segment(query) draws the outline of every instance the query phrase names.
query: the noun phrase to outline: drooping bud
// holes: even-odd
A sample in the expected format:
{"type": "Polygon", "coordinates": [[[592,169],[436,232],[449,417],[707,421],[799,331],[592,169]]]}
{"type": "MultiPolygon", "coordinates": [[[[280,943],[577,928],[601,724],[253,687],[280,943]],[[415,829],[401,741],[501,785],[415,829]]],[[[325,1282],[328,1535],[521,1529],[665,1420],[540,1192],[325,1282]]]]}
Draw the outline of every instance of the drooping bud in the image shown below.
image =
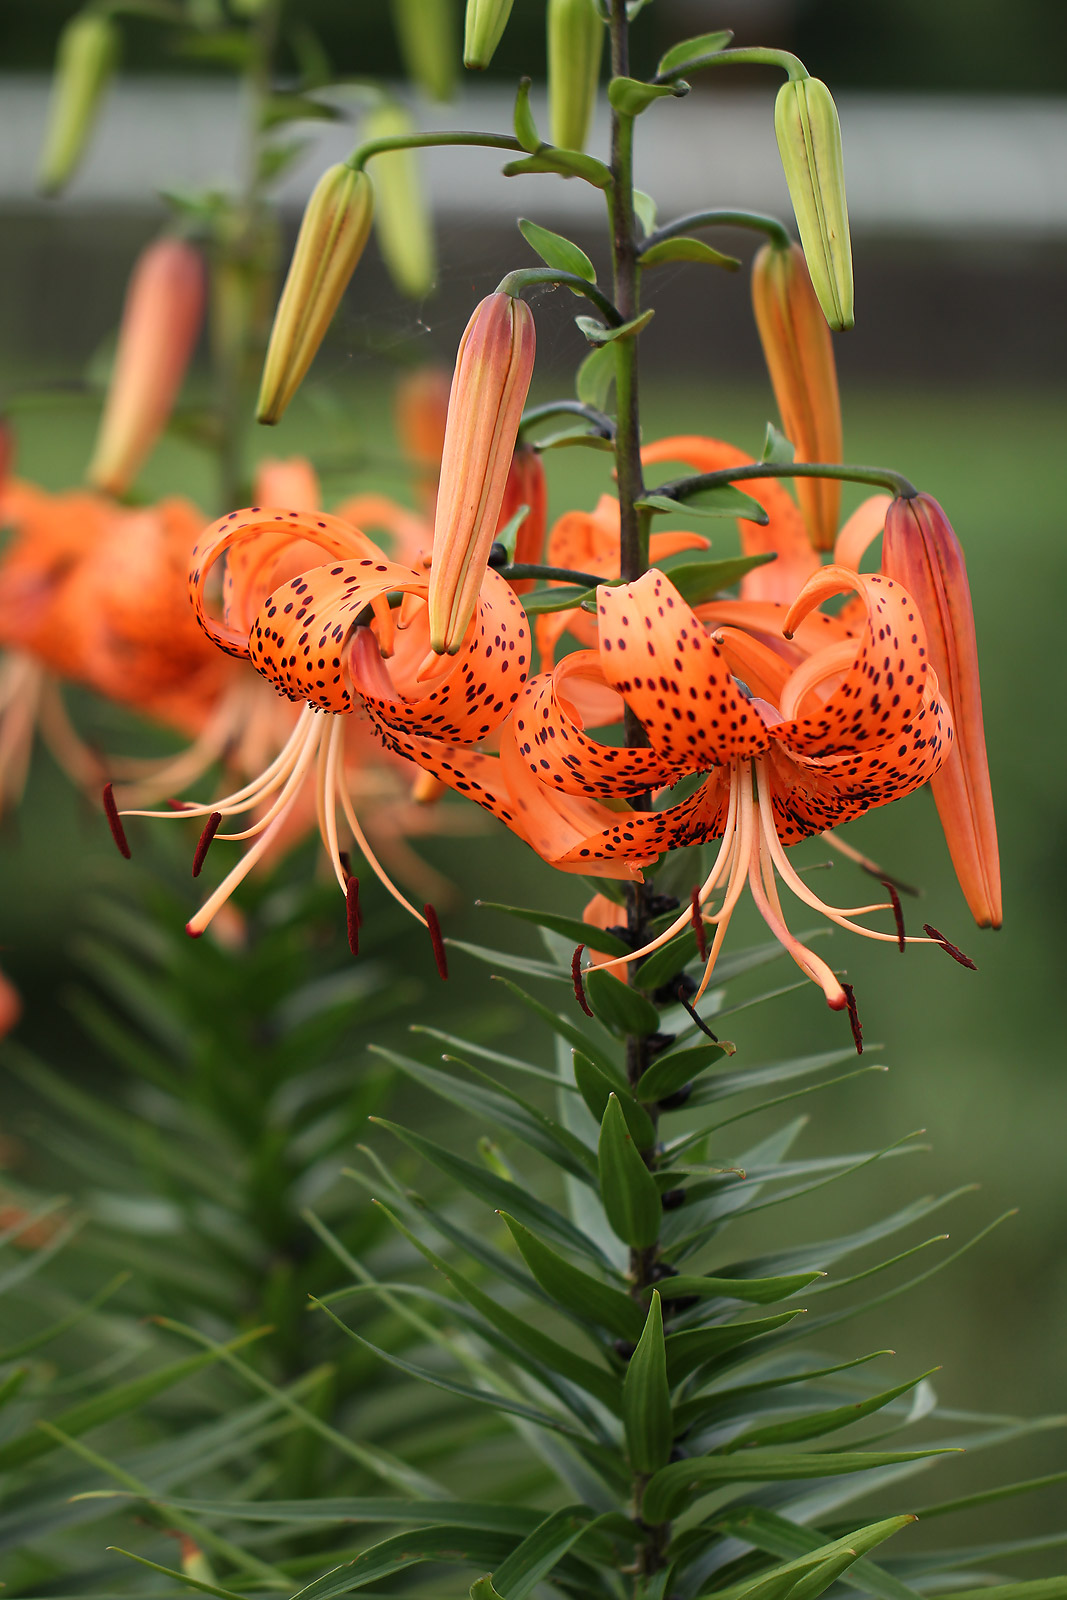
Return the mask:
{"type": "Polygon", "coordinates": [[[513,0],[467,0],[465,16],[464,65],[470,69],[483,70],[489,65],[496,48],[502,36],[511,12],[513,0]]]}
{"type": "Polygon", "coordinates": [[[105,91],[118,63],[121,36],[112,19],[103,13],[86,11],[75,15],[63,28],[59,38],[55,71],[45,141],[38,174],[39,187],[47,194],[56,194],[69,180],[83,155],[105,91]]]}
{"type": "Polygon", "coordinates": [[[548,83],[551,140],[557,147],[584,151],[595,104],[605,29],[594,0],[547,0],[548,83]]]}
{"type": "Polygon", "coordinates": [[[206,292],[204,265],[199,252],[186,241],[166,237],[148,246],[138,259],[127,289],[112,375],[87,477],[93,487],[118,495],[128,488],[166,425],[179,392],[198,337],[203,318],[206,292]]]}
{"type": "Polygon", "coordinates": [[[430,99],[449,102],[454,92],[458,55],[456,18],[454,0],[392,0],[393,21],[405,67],[409,76],[430,99]]]}
{"type": "Polygon", "coordinates": [[[308,202],[272,328],[257,405],[257,420],[271,425],[279,421],[311,364],[365,246],[374,210],[374,191],[365,172],[337,164],[323,173],[308,202]]]}
{"type": "Polygon", "coordinates": [[[450,395],[436,513],[428,604],[430,647],[438,653],[458,651],[475,606],[496,530],[522,412],[532,376],[535,350],[535,329],[532,315],[526,303],[498,291],[485,298],[476,308],[461,339],[450,395]]]}
{"type": "MultiPolygon", "coordinates": [[[[785,433],[796,448],[796,461],[838,463],[842,460],[842,422],[836,370],[830,333],[813,290],[803,251],[796,244],[784,251],[768,243],[759,250],[753,263],[752,297],[756,323],[785,433]]],[[[836,480],[801,478],[794,484],[811,541],[816,550],[832,550],[837,531],[841,484],[836,480]]]]}
{"type": "Polygon", "coordinates": [[[824,82],[807,76],[786,82],[779,91],[775,107],[775,128],[783,168],[814,290],[830,327],[838,331],[854,326],[853,271],[845,191],[840,127],[836,106],[824,82]]]}
{"type": "Polygon", "coordinates": [[[916,602],[926,629],[930,662],[937,676],[941,694],[949,702],[954,730],[952,747],[931,785],[956,875],[978,925],[1000,927],[1002,918],[999,853],[984,734],[977,650],[971,598],[962,548],[939,503],[924,493],[914,498],[895,498],[886,515],[882,562],[882,572],[902,585],[916,602]]]}
{"type": "MultiPolygon", "coordinates": [[[[423,191],[416,150],[397,148],[374,157],[375,209],[375,232],[381,254],[393,282],[403,295],[422,300],[433,286],[436,269],[432,222],[423,191]]],[[[396,103],[383,103],[368,116],[363,130],[365,141],[406,136],[417,131],[408,113],[396,103]]]]}
{"type": "MultiPolygon", "coordinates": [[[[527,514],[517,530],[514,553],[514,562],[525,564],[538,562],[542,559],[547,531],[547,484],[540,453],[531,446],[519,443],[515,450],[507,476],[496,532],[503,529],[522,506],[527,506],[527,514]]],[[[512,579],[511,586],[516,594],[523,594],[535,586],[535,579],[512,579]]]]}

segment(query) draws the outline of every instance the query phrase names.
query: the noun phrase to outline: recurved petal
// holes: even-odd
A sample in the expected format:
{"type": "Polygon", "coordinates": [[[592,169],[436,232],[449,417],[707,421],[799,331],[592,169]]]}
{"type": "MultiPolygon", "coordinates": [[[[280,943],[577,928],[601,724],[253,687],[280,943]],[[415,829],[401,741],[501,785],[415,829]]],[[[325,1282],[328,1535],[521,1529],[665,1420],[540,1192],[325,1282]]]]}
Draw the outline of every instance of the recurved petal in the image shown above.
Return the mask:
{"type": "MultiPolygon", "coordinates": [[[[361,628],[351,660],[352,684],[378,722],[393,732],[424,735],[448,742],[475,743],[491,734],[518,701],[529,669],[530,651],[529,629],[525,613],[506,581],[489,568],[481,590],[476,611],[457,655],[442,660],[443,671],[421,684],[412,671],[381,662],[373,637],[361,628]]],[[[404,666],[430,651],[425,609],[410,627],[411,642],[403,639],[404,666]]],[[[386,587],[426,591],[426,584],[411,584],[411,573],[406,584],[391,582],[386,587]]]]}
{"type": "Polygon", "coordinates": [[[843,667],[841,645],[827,647],[828,682],[834,685],[824,696],[817,683],[817,659],[796,669],[805,675],[806,691],[789,717],[771,731],[774,738],[803,755],[823,757],[898,740],[903,748],[911,738],[930,674],[925,627],[914,599],[899,583],[878,574],[857,574],[840,567],[826,566],[809,581],[782,622],[787,633],[826,598],[841,592],[857,594],[866,606],[866,623],[858,632],[851,666],[843,667]]]}
{"type": "Polygon", "coordinates": [[[189,577],[189,592],[201,627],[218,647],[231,655],[248,658],[248,630],[286,550],[306,540],[327,556],[343,559],[381,557],[377,547],[350,524],[328,514],[254,506],[229,513],[206,529],[193,549],[189,577]],[[209,575],[218,559],[229,551],[223,620],[217,620],[208,613],[204,589],[209,575]]]}
{"type": "Polygon", "coordinates": [[[1000,927],[1002,910],[998,842],[986,751],[976,639],[969,586],[962,548],[939,503],[927,495],[894,500],[886,516],[883,563],[885,573],[905,584],[915,597],[926,624],[930,658],[951,708],[955,730],[954,746],[931,785],[957,877],[978,925],[1000,927]]]}
{"type": "MultiPolygon", "coordinates": [[[[567,793],[609,799],[628,798],[674,782],[680,774],[677,766],[648,747],[635,749],[601,744],[584,732],[585,720],[576,699],[588,686],[606,688],[596,651],[583,651],[566,656],[551,673],[542,674],[528,684],[514,712],[514,737],[520,755],[533,775],[543,782],[567,793]]],[[[615,703],[615,713],[609,720],[622,721],[623,699],[612,691],[610,697],[615,703]]]]}
{"type": "MultiPolygon", "coordinates": [[[[747,574],[741,583],[741,599],[777,601],[788,604],[819,564],[810,542],[802,514],[781,483],[774,479],[747,481],[742,486],[766,511],[770,520],[765,526],[740,518],[738,522],[743,555],[774,553],[776,560],[747,574]]],[[[700,436],[678,436],[653,442],[642,450],[642,460],[646,465],[677,461],[702,474],[753,464],[753,458],[725,442],[700,436]]]]}
{"type": "Polygon", "coordinates": [[[647,865],[662,852],[704,842],[722,835],[729,799],[729,777],[726,771],[718,771],[707,778],[695,792],[676,804],[657,811],[624,811],[594,833],[588,834],[563,854],[552,859],[552,864],[569,870],[594,871],[598,875],[619,875],[605,869],[618,864],[647,865]]]}
{"type": "Polygon", "coordinates": [[[701,770],[733,758],[753,756],[766,747],[767,737],[762,721],[735,688],[726,662],[689,606],[664,574],[653,568],[632,584],[597,588],[600,660],[606,681],[619,691],[646,730],[652,747],[679,772],[701,770]]]}

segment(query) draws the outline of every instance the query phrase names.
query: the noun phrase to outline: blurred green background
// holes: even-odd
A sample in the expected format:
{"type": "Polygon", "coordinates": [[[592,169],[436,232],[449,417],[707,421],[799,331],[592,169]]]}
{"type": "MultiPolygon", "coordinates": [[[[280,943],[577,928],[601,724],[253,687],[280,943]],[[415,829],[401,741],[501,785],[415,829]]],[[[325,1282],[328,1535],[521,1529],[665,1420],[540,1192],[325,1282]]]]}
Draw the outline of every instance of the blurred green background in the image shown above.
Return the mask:
{"type": "MultiPolygon", "coordinates": [[[[857,239],[858,329],[841,345],[847,456],[898,468],[943,502],[967,550],[977,619],[993,780],[1001,831],[1007,924],[999,935],[972,931],[926,793],[864,819],[847,836],[924,893],[910,921],[931,920],[977,959],[973,974],[926,948],[897,952],[835,932],[831,952],[856,986],[872,1061],[884,1059],[891,1073],[844,1087],[817,1104],[805,1151],[873,1148],[923,1126],[933,1147],[922,1172],[902,1161],[808,1201],[805,1233],[819,1238],[925,1191],[980,1184],[952,1215],[953,1244],[1012,1206],[1020,1213],[942,1277],[863,1321],[855,1340],[893,1344],[911,1369],[944,1363],[938,1387],[947,1403],[1006,1412],[1067,1410],[1062,1328],[1067,1320],[1067,1081],[1064,1076],[1062,899],[1067,877],[1067,763],[1060,731],[1067,675],[1058,647],[1067,574],[1063,467],[1067,404],[1048,353],[1061,310],[1047,287],[1062,284],[1062,255],[1004,240],[910,242],[857,239]]],[[[440,308],[401,306],[370,262],[291,417],[255,447],[275,455],[309,451],[325,458],[327,502],[367,486],[410,497],[389,418],[394,377],[417,360],[448,361],[473,299],[523,256],[501,239],[470,236],[452,222],[439,241],[447,271],[440,308]]],[[[0,958],[27,997],[24,1035],[52,1062],[107,1084],[107,1065],[83,1043],[63,999],[81,972],[72,953],[94,896],[136,894],[99,816],[38,756],[24,806],[5,822],[0,847],[0,958]]],[[[780,7],[775,41],[799,50],[833,83],[920,89],[1056,90],[1063,85],[1065,7],[1036,0],[1014,8],[1008,37],[991,7],[926,6],[903,2],[855,8],[814,3],[780,7]]],[[[648,336],[645,433],[712,432],[757,453],[774,403],[760,373],[743,278],[707,287],[697,267],[675,269],[659,281],[666,331],[648,336]],[[671,322],[671,299],[687,309],[671,322]]],[[[583,886],[551,873],[493,825],[481,837],[432,839],[420,848],[459,888],[447,930],[461,937],[523,945],[522,933],[470,904],[477,896],[579,910],[583,886]]],[[[112,261],[76,313],[81,335],[48,352],[48,377],[76,380],[119,309],[121,271],[152,222],[102,214],[78,222],[34,216],[35,250],[60,252],[66,285],[88,264],[112,261]]],[[[78,482],[87,459],[97,413],[88,398],[40,390],[21,337],[4,385],[17,422],[19,473],[55,490],[78,482]]],[[[746,1062],[840,1044],[842,1025],[811,988],[738,1015],[732,1031],[746,1062]]],[[[538,300],[538,399],[568,392],[581,345],[559,296],[538,300]]],[[[211,464],[193,445],[172,437],[159,448],[140,485],[146,496],[179,491],[215,510],[211,464]]],[[[54,26],[70,5],[5,7],[0,36],[7,66],[45,67],[54,26]]],[[[553,512],[592,504],[611,484],[603,456],[560,450],[548,459],[553,512]]],[[[132,831],[140,870],[165,875],[195,905],[182,850],[168,829],[132,831]]],[[[485,970],[456,958],[450,1003],[477,1006],[485,994],[485,970]]],[[[500,71],[513,68],[540,8],[520,2],[500,71]]],[[[1063,1464],[1059,1435],[1017,1460],[1018,1476],[1063,1464]]],[[[861,880],[843,863],[817,881],[832,898],[848,901],[861,880]]],[[[422,947],[409,956],[428,1012],[438,992],[422,947]]],[[[702,28],[730,21],[730,6],[693,7],[702,28]]],[[[372,895],[366,937],[373,946],[375,918],[395,930],[392,914],[372,895]]],[[[761,938],[747,911],[730,937],[735,946],[761,938]]],[[[369,48],[360,71],[392,65],[383,43],[369,48]]],[[[342,8],[321,1],[307,10],[329,30],[342,8]]],[[[19,1176],[33,1180],[41,1164],[27,1141],[19,1176]]],[[[1044,1510],[1035,1502],[1017,1527],[1040,1526],[1044,1510]]],[[[715,524],[716,546],[728,554],[736,537],[715,524]]],[[[133,47],[133,64],[159,69],[162,61],[133,47]]],[[[377,6],[357,9],[371,39],[377,6]]],[[[285,870],[312,871],[310,848],[285,870]]],[[[17,1110],[9,1131],[28,1131],[17,1110]]]]}

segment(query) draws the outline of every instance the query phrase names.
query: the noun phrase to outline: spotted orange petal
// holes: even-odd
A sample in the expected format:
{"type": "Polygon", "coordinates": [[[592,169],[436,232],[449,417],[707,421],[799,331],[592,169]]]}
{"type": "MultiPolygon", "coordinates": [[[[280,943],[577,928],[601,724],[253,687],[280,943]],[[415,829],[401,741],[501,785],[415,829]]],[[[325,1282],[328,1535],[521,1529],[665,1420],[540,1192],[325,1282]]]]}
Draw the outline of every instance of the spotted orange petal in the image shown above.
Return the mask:
{"type": "Polygon", "coordinates": [[[699,771],[733,758],[754,756],[767,747],[767,733],[760,718],[734,686],[727,662],[703,629],[703,625],[666,576],[653,568],[632,584],[597,588],[598,624],[601,664],[606,680],[621,693],[645,729],[652,748],[682,771],[699,771]]]}
{"type": "Polygon", "coordinates": [[[606,868],[612,864],[647,865],[662,852],[705,841],[721,835],[728,808],[730,783],[727,772],[719,771],[713,774],[690,795],[676,804],[657,811],[626,811],[597,832],[587,835],[563,854],[552,859],[556,867],[608,875],[606,868]]]}

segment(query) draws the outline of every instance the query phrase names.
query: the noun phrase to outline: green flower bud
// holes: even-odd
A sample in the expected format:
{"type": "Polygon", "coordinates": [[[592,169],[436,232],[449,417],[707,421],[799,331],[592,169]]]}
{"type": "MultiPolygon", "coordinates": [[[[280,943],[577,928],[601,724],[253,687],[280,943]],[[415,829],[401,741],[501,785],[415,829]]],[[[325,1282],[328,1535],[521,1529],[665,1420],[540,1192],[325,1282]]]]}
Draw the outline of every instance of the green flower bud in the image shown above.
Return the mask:
{"type": "Polygon", "coordinates": [[[489,64],[506,26],[512,7],[513,0],[467,0],[465,19],[464,64],[469,69],[484,70],[489,64]]]}
{"type": "Polygon", "coordinates": [[[854,326],[852,259],[845,193],[840,126],[836,107],[827,87],[818,79],[806,77],[784,83],[775,104],[775,127],[780,154],[812,283],[829,326],[837,331],[854,326]]]}
{"type": "Polygon", "coordinates": [[[83,154],[106,88],[117,66],[121,36],[111,19],[101,14],[83,13],[73,16],[60,33],[46,136],[38,176],[39,187],[47,194],[56,194],[72,176],[83,154]]]}
{"type": "Polygon", "coordinates": [[[337,164],[323,173],[308,202],[271,332],[257,404],[257,421],[273,424],[279,421],[312,362],[367,241],[374,208],[374,192],[367,173],[337,164]]]}
{"type": "MultiPolygon", "coordinates": [[[[397,149],[374,156],[375,232],[381,255],[398,290],[413,299],[426,297],[433,285],[436,269],[432,221],[423,190],[417,153],[411,149],[397,149]]],[[[417,131],[408,113],[396,103],[384,103],[372,112],[362,129],[365,141],[409,135],[417,131]]]]}
{"type": "Polygon", "coordinates": [[[595,105],[605,28],[593,0],[547,0],[548,79],[551,142],[562,148],[584,151],[595,105]]]}
{"type": "Polygon", "coordinates": [[[458,57],[456,20],[454,0],[392,0],[393,21],[405,67],[410,78],[430,99],[448,102],[453,97],[458,57]]]}

